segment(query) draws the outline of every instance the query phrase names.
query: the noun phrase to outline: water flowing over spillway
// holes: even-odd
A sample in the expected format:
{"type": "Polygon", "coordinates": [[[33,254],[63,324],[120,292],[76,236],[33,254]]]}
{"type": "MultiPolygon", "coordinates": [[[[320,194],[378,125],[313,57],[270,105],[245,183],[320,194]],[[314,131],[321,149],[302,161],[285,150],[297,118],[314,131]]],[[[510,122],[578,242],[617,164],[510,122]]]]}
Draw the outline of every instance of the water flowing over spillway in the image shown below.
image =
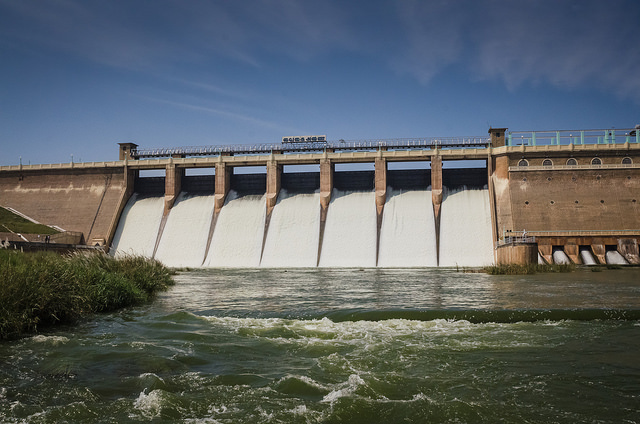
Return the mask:
{"type": "Polygon", "coordinates": [[[607,264],[624,265],[628,265],[628,263],[620,253],[616,251],[607,251],[605,256],[607,264]]]}
{"type": "Polygon", "coordinates": [[[317,263],[320,217],[320,199],[319,194],[299,194],[291,195],[281,190],[277,204],[273,211],[270,222],[261,263],[262,267],[315,267],[317,263]]]}
{"type": "Polygon", "coordinates": [[[571,264],[571,261],[564,251],[561,249],[554,249],[552,254],[553,260],[555,264],[566,265],[571,264]]]}
{"type": "Polygon", "coordinates": [[[597,263],[591,252],[588,249],[584,248],[580,248],[580,257],[584,265],[597,265],[597,263]]]}
{"type": "Polygon", "coordinates": [[[462,190],[448,193],[443,200],[441,215],[439,265],[436,243],[436,228],[430,190],[389,190],[383,211],[378,242],[375,192],[343,192],[334,190],[327,214],[322,238],[320,193],[295,194],[282,190],[268,220],[265,195],[240,195],[232,190],[215,220],[214,232],[210,233],[214,212],[214,195],[181,193],[173,207],[163,219],[164,198],[134,194],[125,207],[114,238],[113,248],[117,255],[132,254],[154,257],[171,267],[220,267],[239,268],[246,267],[424,267],[445,266],[481,266],[493,263],[493,252],[488,190],[462,190]]]}
{"type": "Polygon", "coordinates": [[[409,191],[405,192],[394,190],[388,193],[387,201],[384,208],[380,237],[380,242],[378,266],[383,267],[402,267],[437,266],[435,227],[431,195],[431,191],[409,191]]]}
{"type": "Polygon", "coordinates": [[[324,267],[376,267],[376,235],[377,221],[374,192],[354,192],[346,193],[334,190],[332,199],[329,206],[319,266],[324,267]]]}
{"type": "Polygon", "coordinates": [[[230,192],[227,200],[218,217],[209,252],[204,267],[258,267],[260,263],[266,213],[266,203],[265,196],[249,195],[240,197],[234,192],[230,192]]]}
{"type": "Polygon", "coordinates": [[[190,195],[186,193],[181,193],[168,216],[155,257],[166,265],[174,267],[198,267],[202,265],[214,207],[214,195],[190,195]]]}
{"type": "Polygon", "coordinates": [[[164,197],[144,197],[134,193],[123,210],[114,238],[113,245],[113,250],[116,256],[129,255],[139,255],[151,257],[153,253],[162,218],[164,206],[164,197]]]}
{"type": "Polygon", "coordinates": [[[464,190],[449,192],[445,194],[441,210],[440,245],[440,266],[483,266],[493,263],[493,247],[491,231],[491,217],[488,190],[464,190]]]}

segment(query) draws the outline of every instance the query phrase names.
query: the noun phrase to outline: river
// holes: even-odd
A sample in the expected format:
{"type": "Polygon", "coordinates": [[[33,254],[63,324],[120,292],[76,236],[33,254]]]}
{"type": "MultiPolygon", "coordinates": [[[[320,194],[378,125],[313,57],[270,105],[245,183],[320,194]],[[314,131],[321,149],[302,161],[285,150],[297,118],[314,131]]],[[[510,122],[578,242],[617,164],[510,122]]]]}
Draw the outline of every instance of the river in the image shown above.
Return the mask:
{"type": "Polygon", "coordinates": [[[83,323],[0,344],[0,417],[2,422],[54,423],[77,422],[305,423],[580,422],[617,423],[640,421],[640,268],[593,272],[585,267],[568,274],[539,274],[528,276],[496,276],[445,269],[310,269],[204,269],[179,273],[176,285],[148,305],[94,317],[83,323]]]}

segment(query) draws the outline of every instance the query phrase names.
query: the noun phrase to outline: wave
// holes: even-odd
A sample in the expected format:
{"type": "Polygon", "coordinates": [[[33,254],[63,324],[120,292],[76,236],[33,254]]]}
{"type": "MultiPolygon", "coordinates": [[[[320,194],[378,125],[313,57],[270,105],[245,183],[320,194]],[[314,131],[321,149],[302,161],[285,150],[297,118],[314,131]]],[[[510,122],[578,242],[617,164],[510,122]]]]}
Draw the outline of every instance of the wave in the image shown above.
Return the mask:
{"type": "Polygon", "coordinates": [[[422,321],[444,320],[453,321],[467,321],[471,323],[508,323],[569,320],[576,321],[611,320],[618,320],[629,321],[640,320],[640,309],[528,309],[524,310],[354,310],[330,312],[319,316],[321,319],[325,317],[335,322],[356,321],[380,321],[394,319],[400,319],[422,321]]]}

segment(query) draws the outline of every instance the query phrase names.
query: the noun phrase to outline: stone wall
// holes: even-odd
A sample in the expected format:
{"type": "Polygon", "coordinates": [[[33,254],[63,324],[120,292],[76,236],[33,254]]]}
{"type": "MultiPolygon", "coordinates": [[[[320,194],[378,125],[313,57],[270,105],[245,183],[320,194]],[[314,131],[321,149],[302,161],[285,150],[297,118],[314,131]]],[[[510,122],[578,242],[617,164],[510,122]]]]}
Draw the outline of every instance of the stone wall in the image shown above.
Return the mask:
{"type": "Polygon", "coordinates": [[[533,231],[610,231],[640,229],[640,169],[601,169],[553,170],[518,172],[510,172],[509,187],[513,229],[533,231]]]}
{"type": "Polygon", "coordinates": [[[75,231],[83,233],[86,242],[90,244],[94,240],[107,240],[126,186],[123,167],[96,168],[62,169],[51,169],[4,172],[0,173],[0,205],[7,206],[19,211],[43,224],[57,226],[67,231],[75,231]]]}

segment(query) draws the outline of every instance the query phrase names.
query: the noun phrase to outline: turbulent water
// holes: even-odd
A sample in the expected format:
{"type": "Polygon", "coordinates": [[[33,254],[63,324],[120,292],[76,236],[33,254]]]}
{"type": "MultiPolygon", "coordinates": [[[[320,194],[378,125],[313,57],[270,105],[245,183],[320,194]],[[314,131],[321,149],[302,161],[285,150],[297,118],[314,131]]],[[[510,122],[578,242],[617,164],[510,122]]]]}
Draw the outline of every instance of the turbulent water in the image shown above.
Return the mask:
{"type": "Polygon", "coordinates": [[[438,269],[256,269],[196,270],[177,275],[177,285],[147,306],[98,316],[82,324],[0,344],[0,421],[44,423],[75,422],[307,423],[544,422],[586,422],[615,423],[640,421],[640,272],[637,268],[592,272],[586,268],[567,274],[539,274],[531,276],[493,276],[438,269]]]}

